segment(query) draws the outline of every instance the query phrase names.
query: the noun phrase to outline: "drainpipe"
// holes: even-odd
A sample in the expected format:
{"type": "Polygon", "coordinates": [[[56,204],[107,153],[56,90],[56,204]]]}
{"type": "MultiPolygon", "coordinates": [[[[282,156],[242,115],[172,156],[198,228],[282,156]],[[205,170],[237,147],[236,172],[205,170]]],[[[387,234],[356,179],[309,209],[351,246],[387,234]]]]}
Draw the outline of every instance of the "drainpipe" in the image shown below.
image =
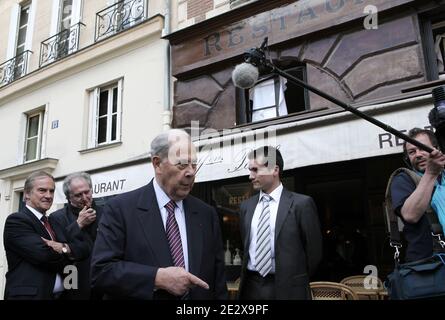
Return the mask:
{"type": "MultiPolygon", "coordinates": [[[[163,131],[167,130],[171,128],[172,113],[171,98],[171,55],[170,44],[168,40],[166,40],[165,54],[167,58],[165,65],[165,75],[166,75],[164,87],[165,87],[164,94],[164,110],[162,115],[163,127],[163,131]]],[[[163,34],[166,35],[170,33],[171,15],[171,0],[165,0],[165,12],[164,17],[165,17],[163,34]]]]}

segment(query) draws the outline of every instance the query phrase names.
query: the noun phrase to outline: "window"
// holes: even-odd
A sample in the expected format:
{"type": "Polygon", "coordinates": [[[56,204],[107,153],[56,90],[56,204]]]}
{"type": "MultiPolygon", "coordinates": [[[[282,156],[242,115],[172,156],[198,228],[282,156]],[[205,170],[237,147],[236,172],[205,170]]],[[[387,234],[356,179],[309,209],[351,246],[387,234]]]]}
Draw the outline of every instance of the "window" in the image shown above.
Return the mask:
{"type": "Polygon", "coordinates": [[[92,91],[90,95],[91,102],[90,125],[90,130],[88,147],[91,148],[110,143],[120,141],[121,123],[121,110],[122,80],[107,86],[97,88],[92,91]]]}
{"type": "Polygon", "coordinates": [[[69,44],[70,33],[69,31],[71,26],[72,18],[73,0],[60,0],[58,11],[59,15],[58,20],[59,23],[58,28],[59,37],[58,41],[58,45],[57,58],[62,58],[68,54],[70,45],[69,44]]]}
{"type": "Polygon", "coordinates": [[[445,69],[444,65],[445,59],[445,20],[432,24],[432,28],[434,43],[434,52],[436,56],[436,59],[439,76],[441,74],[445,74],[445,69]]]}
{"type": "Polygon", "coordinates": [[[24,163],[31,161],[40,159],[41,155],[41,148],[43,121],[43,110],[38,112],[27,115],[27,119],[25,139],[24,158],[24,163]]]}
{"type": "Polygon", "coordinates": [[[424,55],[425,57],[425,66],[427,78],[429,81],[438,79],[439,77],[444,78],[445,74],[444,61],[445,63],[445,19],[443,18],[445,14],[445,6],[439,5],[437,8],[419,16],[420,24],[421,28],[420,29],[422,38],[424,55]]]}
{"type": "Polygon", "coordinates": [[[14,79],[17,79],[26,74],[26,63],[25,58],[26,60],[25,54],[26,38],[28,31],[29,14],[31,5],[29,4],[20,7],[20,10],[18,22],[19,22],[18,26],[16,43],[15,48],[15,54],[16,60],[15,58],[14,75],[14,79]]]}
{"type": "Polygon", "coordinates": [[[18,29],[17,36],[16,51],[15,55],[17,56],[25,51],[26,38],[28,26],[29,13],[30,9],[30,5],[28,3],[28,5],[21,7],[20,14],[18,29]]]}
{"type": "MultiPolygon", "coordinates": [[[[303,111],[309,109],[307,90],[296,85],[281,76],[268,75],[261,78],[254,87],[248,90],[242,90],[240,105],[241,112],[238,112],[238,123],[251,122],[255,122],[282,116],[303,111]]],[[[305,66],[293,66],[286,69],[286,72],[304,81],[306,80],[305,66]]]]}

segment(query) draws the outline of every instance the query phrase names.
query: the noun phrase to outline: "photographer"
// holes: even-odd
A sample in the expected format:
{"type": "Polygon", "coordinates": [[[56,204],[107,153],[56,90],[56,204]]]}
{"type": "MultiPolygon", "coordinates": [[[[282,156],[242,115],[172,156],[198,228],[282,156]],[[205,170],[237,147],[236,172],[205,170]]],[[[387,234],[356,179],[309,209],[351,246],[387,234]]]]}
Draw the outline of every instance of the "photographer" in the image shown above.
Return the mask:
{"type": "Polygon", "coordinates": [[[436,137],[432,131],[414,128],[409,131],[408,136],[430,147],[435,148],[433,152],[429,153],[409,143],[405,142],[403,146],[405,160],[414,172],[422,178],[417,186],[414,182],[406,173],[402,172],[395,176],[391,185],[392,204],[395,214],[399,216],[404,223],[404,235],[407,242],[407,247],[405,259],[406,262],[418,260],[429,257],[433,254],[433,239],[431,233],[431,226],[425,213],[430,204],[437,215],[442,228],[445,224],[445,182],[443,173],[443,169],[445,164],[445,156],[438,150],[438,143],[436,137]]]}

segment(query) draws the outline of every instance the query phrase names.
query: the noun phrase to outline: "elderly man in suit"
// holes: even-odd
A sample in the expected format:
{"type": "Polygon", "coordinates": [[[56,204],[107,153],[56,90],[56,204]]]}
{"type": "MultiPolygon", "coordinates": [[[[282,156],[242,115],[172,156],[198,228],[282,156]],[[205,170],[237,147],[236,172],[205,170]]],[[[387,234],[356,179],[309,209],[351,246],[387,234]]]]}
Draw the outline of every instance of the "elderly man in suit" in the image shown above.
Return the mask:
{"type": "Polygon", "coordinates": [[[299,299],[311,299],[309,284],[309,277],[315,270],[322,257],[322,238],[316,208],[312,199],[308,196],[291,192],[283,187],[280,177],[282,175],[284,163],[280,152],[275,147],[265,146],[252,151],[248,156],[249,162],[250,179],[254,189],[260,192],[256,195],[243,202],[240,208],[240,222],[241,232],[244,248],[244,257],[241,272],[241,277],[239,293],[240,299],[246,300],[299,299]]]}
{"type": "Polygon", "coordinates": [[[95,300],[100,299],[100,294],[96,292],[92,292],[90,288],[91,284],[90,277],[91,253],[96,237],[98,225],[102,211],[102,207],[96,205],[92,196],[92,183],[90,175],[85,172],[77,172],[69,175],[64,179],[63,186],[63,191],[66,197],[67,201],[64,207],[52,213],[49,219],[56,222],[63,227],[66,236],[70,247],[76,247],[76,240],[81,236],[91,249],[90,253],[84,260],[76,262],[76,266],[78,271],[78,285],[76,289],[67,292],[67,299],[72,300],[84,300],[91,299],[95,300]]]}
{"type": "MultiPolygon", "coordinates": [[[[49,300],[63,298],[65,288],[63,280],[64,270],[66,266],[86,257],[90,248],[80,239],[73,239],[74,246],[70,247],[67,243],[62,227],[56,223],[48,220],[46,212],[52,206],[55,187],[54,178],[46,172],[39,171],[31,174],[25,181],[24,192],[26,206],[19,212],[9,215],[6,221],[4,231],[4,244],[8,265],[8,271],[6,275],[5,298],[10,300],[21,299],[44,299],[49,300]]],[[[75,269],[69,269],[66,275],[70,274],[75,269]]],[[[72,283],[68,281],[71,288],[72,283]]]]}
{"type": "Polygon", "coordinates": [[[227,289],[224,271],[223,248],[218,218],[214,209],[198,199],[189,194],[193,186],[196,169],[196,152],[189,135],[184,130],[172,129],[157,136],[151,143],[152,162],[156,176],[148,185],[114,198],[107,203],[100,223],[92,258],[92,285],[105,293],[105,298],[152,299],[227,299],[227,289]]]}

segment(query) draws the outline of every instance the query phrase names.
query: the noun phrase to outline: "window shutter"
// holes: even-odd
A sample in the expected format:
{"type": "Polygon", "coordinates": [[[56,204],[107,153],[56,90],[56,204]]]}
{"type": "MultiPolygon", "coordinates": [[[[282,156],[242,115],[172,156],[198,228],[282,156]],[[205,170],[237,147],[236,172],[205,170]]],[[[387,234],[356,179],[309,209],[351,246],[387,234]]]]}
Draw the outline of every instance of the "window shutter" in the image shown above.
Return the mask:
{"type": "Polygon", "coordinates": [[[117,104],[118,102],[117,109],[118,113],[117,114],[117,123],[116,127],[117,129],[116,136],[118,140],[118,141],[122,141],[122,137],[121,135],[122,129],[121,131],[122,121],[122,111],[123,91],[123,79],[120,79],[118,83],[118,95],[117,104]]]}
{"type": "MultiPolygon", "coordinates": [[[[38,0],[33,0],[30,5],[29,11],[28,24],[26,35],[25,50],[32,50],[32,41],[34,29],[36,8],[38,3],[38,0]]],[[[29,60],[30,56],[28,56],[29,60]]]]}
{"type": "Polygon", "coordinates": [[[89,122],[88,139],[87,148],[94,148],[97,144],[97,110],[99,102],[98,100],[99,98],[100,88],[97,88],[90,92],[90,103],[89,122]]]}
{"type": "Polygon", "coordinates": [[[73,0],[72,16],[71,20],[71,24],[72,26],[78,23],[82,20],[82,0],[73,0]]]}
{"type": "Polygon", "coordinates": [[[46,157],[46,145],[48,126],[48,110],[49,106],[47,103],[44,110],[42,110],[42,119],[41,117],[42,125],[41,136],[41,140],[39,148],[40,148],[40,158],[42,159],[46,157]]]}
{"type": "Polygon", "coordinates": [[[19,19],[20,9],[20,5],[18,4],[13,4],[11,10],[9,33],[8,44],[7,55],[6,59],[8,60],[14,57],[15,55],[16,44],[19,19]]]}
{"type": "Polygon", "coordinates": [[[52,36],[58,33],[58,29],[60,13],[60,4],[61,0],[53,0],[52,7],[52,15],[51,20],[50,35],[48,36],[52,36]]]}

